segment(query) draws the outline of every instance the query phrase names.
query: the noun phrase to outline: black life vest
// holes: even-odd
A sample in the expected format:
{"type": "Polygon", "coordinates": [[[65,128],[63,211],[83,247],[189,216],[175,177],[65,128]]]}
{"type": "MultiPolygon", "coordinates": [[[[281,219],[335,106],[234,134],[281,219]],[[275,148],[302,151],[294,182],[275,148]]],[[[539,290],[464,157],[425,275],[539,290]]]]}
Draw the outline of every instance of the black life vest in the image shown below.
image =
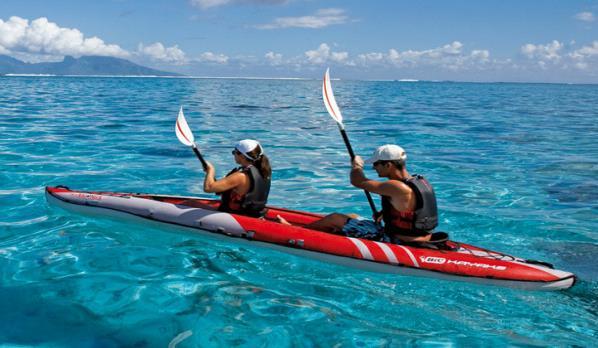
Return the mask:
{"type": "Polygon", "coordinates": [[[414,211],[400,212],[393,207],[389,197],[382,196],[382,210],[385,232],[388,236],[397,235],[413,236],[415,237],[428,235],[438,224],[438,218],[436,198],[432,187],[424,177],[416,174],[408,180],[400,180],[410,187],[416,195],[416,206],[414,211]]]}
{"type": "Polygon", "coordinates": [[[234,194],[233,190],[222,192],[221,203],[218,210],[221,211],[235,213],[255,217],[260,217],[266,214],[266,204],[270,189],[270,179],[264,179],[258,169],[254,165],[236,168],[227,174],[227,176],[239,171],[248,175],[250,182],[250,189],[245,195],[239,196],[234,194]]]}

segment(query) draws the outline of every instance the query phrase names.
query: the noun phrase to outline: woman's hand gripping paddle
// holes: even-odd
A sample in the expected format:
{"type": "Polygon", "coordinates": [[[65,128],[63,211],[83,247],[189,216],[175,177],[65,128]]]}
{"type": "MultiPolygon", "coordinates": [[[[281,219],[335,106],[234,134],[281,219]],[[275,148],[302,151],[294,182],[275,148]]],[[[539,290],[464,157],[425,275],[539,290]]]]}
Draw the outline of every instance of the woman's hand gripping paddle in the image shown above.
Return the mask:
{"type": "MultiPolygon", "coordinates": [[[[327,110],[330,115],[336,122],[345,144],[349,153],[351,160],[355,159],[355,155],[347,135],[345,131],[343,122],[343,118],[334,96],[330,81],[329,70],[327,68],[324,78],[322,90],[324,104],[327,110]]],[[[371,196],[369,192],[364,190],[366,196],[373,214],[376,215],[377,213],[376,207],[371,196]]]]}
{"type": "Polygon", "coordinates": [[[183,112],[182,105],[177,118],[175,129],[176,135],[179,141],[185,145],[191,147],[201,163],[204,171],[208,170],[207,169],[207,164],[196,145],[194,140],[194,136],[191,130],[188,125],[183,112]]]}

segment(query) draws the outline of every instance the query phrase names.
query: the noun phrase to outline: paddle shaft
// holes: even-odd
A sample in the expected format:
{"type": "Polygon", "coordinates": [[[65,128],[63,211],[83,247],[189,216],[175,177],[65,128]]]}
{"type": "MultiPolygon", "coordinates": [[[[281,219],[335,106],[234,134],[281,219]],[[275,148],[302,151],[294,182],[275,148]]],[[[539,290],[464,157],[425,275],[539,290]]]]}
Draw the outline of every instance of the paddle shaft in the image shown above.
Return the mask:
{"type": "Polygon", "coordinates": [[[197,157],[200,161],[202,165],[204,171],[208,170],[207,169],[207,164],[203,157],[197,148],[198,147],[193,146],[192,148],[197,157]]]}
{"type": "MultiPolygon", "coordinates": [[[[355,155],[345,130],[339,124],[339,129],[350,156],[351,160],[355,159],[355,155]]],[[[367,199],[371,209],[374,215],[374,217],[377,213],[376,207],[371,195],[368,191],[364,190],[367,199]]]]}

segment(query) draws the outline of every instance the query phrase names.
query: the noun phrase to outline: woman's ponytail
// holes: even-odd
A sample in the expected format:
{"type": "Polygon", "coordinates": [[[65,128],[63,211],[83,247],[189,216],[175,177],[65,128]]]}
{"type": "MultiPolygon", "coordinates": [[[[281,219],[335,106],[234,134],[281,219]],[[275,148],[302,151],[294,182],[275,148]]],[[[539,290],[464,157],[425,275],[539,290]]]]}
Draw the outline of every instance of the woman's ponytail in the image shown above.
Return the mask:
{"type": "Polygon", "coordinates": [[[251,163],[257,168],[264,179],[269,180],[271,179],[272,170],[271,167],[270,162],[267,156],[263,152],[262,146],[258,144],[255,149],[247,153],[251,158],[256,158],[251,163]]]}

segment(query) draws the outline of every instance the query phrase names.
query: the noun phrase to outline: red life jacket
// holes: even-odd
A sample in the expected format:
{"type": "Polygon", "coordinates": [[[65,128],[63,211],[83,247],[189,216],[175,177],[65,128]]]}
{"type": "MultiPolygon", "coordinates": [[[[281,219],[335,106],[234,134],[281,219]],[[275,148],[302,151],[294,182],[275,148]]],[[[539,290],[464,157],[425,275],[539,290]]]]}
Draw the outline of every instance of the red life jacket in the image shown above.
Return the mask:
{"type": "Polygon", "coordinates": [[[431,186],[423,176],[415,174],[412,178],[401,181],[410,187],[416,196],[416,207],[414,211],[399,211],[392,205],[389,197],[382,196],[382,210],[385,232],[389,236],[397,235],[411,236],[416,237],[428,235],[438,224],[438,219],[436,199],[435,194],[431,186]]]}
{"type": "Polygon", "coordinates": [[[221,203],[218,210],[221,211],[235,213],[249,216],[258,217],[263,216],[266,211],[266,204],[270,189],[270,180],[263,179],[257,167],[251,166],[235,168],[226,175],[228,176],[239,171],[247,174],[250,181],[250,187],[248,192],[243,195],[236,193],[234,189],[222,192],[221,203]]]}

